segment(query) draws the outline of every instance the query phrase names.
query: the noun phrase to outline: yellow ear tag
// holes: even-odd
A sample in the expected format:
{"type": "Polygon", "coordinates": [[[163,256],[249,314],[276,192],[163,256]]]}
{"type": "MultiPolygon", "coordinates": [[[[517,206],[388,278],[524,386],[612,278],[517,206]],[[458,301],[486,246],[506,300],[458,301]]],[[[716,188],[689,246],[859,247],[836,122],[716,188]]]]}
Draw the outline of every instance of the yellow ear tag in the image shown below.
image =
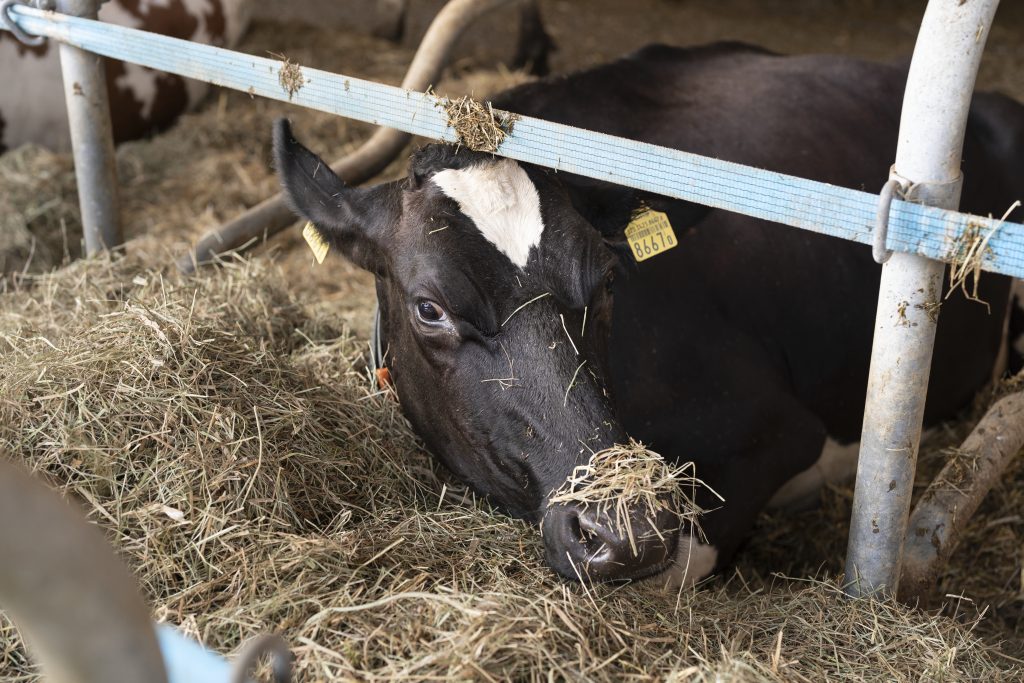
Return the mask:
{"type": "Polygon", "coordinates": [[[312,222],[307,222],[303,228],[302,235],[310,248],[318,264],[322,264],[329,250],[329,245],[312,222]]]}
{"type": "Polygon", "coordinates": [[[676,246],[678,242],[671,225],[666,214],[645,207],[636,214],[625,229],[625,235],[636,261],[641,262],[676,246]]]}

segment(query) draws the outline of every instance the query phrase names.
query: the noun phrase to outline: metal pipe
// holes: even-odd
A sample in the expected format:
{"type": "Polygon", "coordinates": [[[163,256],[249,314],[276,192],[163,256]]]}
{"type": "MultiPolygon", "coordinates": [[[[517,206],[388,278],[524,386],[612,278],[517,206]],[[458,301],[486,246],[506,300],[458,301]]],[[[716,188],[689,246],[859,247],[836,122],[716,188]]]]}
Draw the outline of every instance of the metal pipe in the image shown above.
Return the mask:
{"type": "MultiPolygon", "coordinates": [[[[478,18],[511,2],[521,2],[525,0],[451,0],[438,13],[421,42],[401,85],[405,90],[422,91],[436,83],[448,61],[452,47],[465,30],[478,18]]],[[[218,228],[203,235],[192,251],[179,259],[177,265],[183,273],[193,272],[197,265],[211,262],[219,254],[267,239],[294,222],[294,215],[285,202],[283,193],[277,193],[218,228]]],[[[402,150],[411,138],[410,134],[391,128],[381,127],[353,153],[335,162],[330,168],[347,184],[354,185],[364,182],[381,172],[402,150]]]]}
{"type": "Polygon", "coordinates": [[[99,530],[84,519],[52,491],[0,457],[0,535],[0,607],[9,612],[15,624],[22,629],[31,651],[38,659],[47,680],[63,683],[108,683],[116,681],[141,681],[160,683],[167,681],[160,650],[147,607],[139,595],[133,577],[110,550],[99,530]]]}
{"type": "MultiPolygon", "coordinates": [[[[119,246],[123,242],[119,211],[117,173],[105,70],[101,57],[63,43],[59,47],[62,74],[65,93],[86,252],[90,255],[119,246]]],[[[56,0],[57,12],[96,20],[101,0],[56,0]]]]}
{"type": "MultiPolygon", "coordinates": [[[[855,597],[894,593],[899,577],[937,321],[937,305],[941,300],[944,264],[914,255],[897,253],[883,265],[846,564],[847,592],[855,597]]],[[[911,184],[906,199],[943,208],[956,209],[961,189],[960,163],[967,116],[980,59],[999,0],[930,0],[925,12],[907,81],[894,172],[911,184]]]]}

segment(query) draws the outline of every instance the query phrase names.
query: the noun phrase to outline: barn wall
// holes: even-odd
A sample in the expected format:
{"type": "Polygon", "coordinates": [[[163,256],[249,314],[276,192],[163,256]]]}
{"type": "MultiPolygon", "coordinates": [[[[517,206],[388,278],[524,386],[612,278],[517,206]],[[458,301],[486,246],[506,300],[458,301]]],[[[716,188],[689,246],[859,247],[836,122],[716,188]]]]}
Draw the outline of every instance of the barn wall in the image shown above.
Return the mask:
{"type": "MultiPolygon", "coordinates": [[[[398,41],[409,47],[417,46],[437,13],[445,4],[447,0],[265,0],[255,5],[254,17],[261,20],[306,23],[369,34],[398,41]]],[[[521,14],[519,7],[512,6],[501,9],[482,19],[457,43],[452,56],[453,63],[468,62],[478,65],[510,64],[516,56],[520,36],[521,14]]]]}

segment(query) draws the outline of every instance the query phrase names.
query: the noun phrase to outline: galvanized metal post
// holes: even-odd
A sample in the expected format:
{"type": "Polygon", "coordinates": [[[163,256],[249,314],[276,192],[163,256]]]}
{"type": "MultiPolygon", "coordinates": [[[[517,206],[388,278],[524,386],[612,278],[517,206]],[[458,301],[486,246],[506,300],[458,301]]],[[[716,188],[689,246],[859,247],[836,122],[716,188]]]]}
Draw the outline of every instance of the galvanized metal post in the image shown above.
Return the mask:
{"type": "MultiPolygon", "coordinates": [[[[65,44],[60,44],[60,57],[86,250],[89,255],[116,247],[123,243],[118,204],[118,187],[112,129],[104,64],[101,57],[65,44]]],[[[99,7],[104,0],[56,0],[57,12],[96,20],[99,7]]]]}
{"type": "MultiPolygon", "coordinates": [[[[883,266],[846,565],[847,593],[858,596],[894,593],[898,584],[925,403],[945,265],[919,256],[897,253],[883,266]]],[[[967,116],[979,63],[999,0],[930,0],[924,15],[909,74],[902,114],[894,172],[912,184],[907,199],[944,208],[958,208],[961,185],[960,164],[967,116]]]]}

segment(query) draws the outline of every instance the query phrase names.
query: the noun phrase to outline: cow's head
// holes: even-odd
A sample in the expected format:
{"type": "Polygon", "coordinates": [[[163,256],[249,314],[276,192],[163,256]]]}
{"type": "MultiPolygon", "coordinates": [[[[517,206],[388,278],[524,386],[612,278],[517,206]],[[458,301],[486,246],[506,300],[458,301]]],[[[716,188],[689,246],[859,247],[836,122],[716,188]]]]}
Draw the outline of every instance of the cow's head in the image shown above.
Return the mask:
{"type": "Polygon", "coordinates": [[[608,385],[607,351],[612,309],[612,283],[618,260],[597,231],[577,212],[554,173],[524,167],[513,161],[443,145],[430,145],[413,156],[409,178],[364,189],[346,187],[327,165],[293,138],[287,122],[280,121],[275,131],[276,164],[286,193],[296,211],[314,223],[325,238],[352,261],[376,276],[386,357],[404,411],[432,452],[457,476],[508,513],[541,524],[548,561],[561,575],[602,580],[637,578],[659,572],[673,560],[678,519],[671,509],[634,526],[643,538],[636,553],[608,516],[592,507],[568,505],[548,506],[548,499],[592,453],[626,439],[613,410],[608,385]]]}

